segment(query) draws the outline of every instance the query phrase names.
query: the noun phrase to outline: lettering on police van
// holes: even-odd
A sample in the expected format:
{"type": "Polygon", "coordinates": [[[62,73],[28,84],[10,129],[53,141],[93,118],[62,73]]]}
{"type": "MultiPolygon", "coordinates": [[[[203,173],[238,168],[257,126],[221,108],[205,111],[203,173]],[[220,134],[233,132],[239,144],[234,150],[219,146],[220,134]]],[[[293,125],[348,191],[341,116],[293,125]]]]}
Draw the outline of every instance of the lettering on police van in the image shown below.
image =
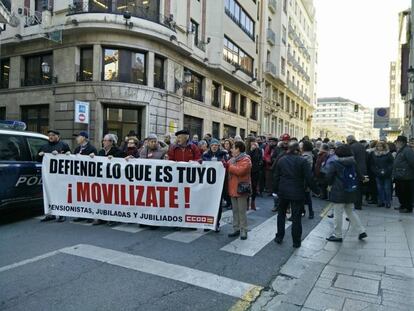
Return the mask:
{"type": "Polygon", "coordinates": [[[20,175],[15,185],[15,187],[24,186],[33,186],[42,185],[42,178],[41,176],[27,175],[20,175]]]}

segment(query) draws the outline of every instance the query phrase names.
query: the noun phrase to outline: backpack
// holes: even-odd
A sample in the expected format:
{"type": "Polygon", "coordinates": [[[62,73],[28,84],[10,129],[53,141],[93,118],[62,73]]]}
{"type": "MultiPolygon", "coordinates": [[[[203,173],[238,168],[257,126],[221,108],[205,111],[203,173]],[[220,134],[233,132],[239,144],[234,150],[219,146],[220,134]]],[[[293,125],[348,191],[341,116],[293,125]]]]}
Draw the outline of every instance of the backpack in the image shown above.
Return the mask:
{"type": "Polygon", "coordinates": [[[358,187],[358,182],[356,170],[355,165],[347,166],[343,166],[342,164],[338,164],[343,168],[342,170],[342,174],[343,175],[338,178],[342,181],[343,187],[345,192],[350,193],[357,191],[358,187]]]}

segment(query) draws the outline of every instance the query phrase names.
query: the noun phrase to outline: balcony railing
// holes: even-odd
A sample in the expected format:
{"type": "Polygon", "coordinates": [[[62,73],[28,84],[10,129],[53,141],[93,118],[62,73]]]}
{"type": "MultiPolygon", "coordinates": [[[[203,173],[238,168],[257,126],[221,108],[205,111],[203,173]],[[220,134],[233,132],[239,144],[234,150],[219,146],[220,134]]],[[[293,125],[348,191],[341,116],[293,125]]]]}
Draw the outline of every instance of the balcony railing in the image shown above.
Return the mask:
{"type": "Polygon", "coordinates": [[[195,100],[203,102],[204,100],[202,94],[194,94],[194,92],[184,90],[183,92],[183,96],[186,97],[191,98],[195,100]]]}
{"type": "Polygon", "coordinates": [[[267,28],[267,40],[269,44],[274,45],[275,45],[276,41],[276,35],[274,31],[270,28],[267,28]]]}
{"type": "Polygon", "coordinates": [[[39,77],[37,78],[26,78],[21,80],[21,85],[24,86],[28,86],[45,85],[50,85],[52,84],[52,80],[51,78],[39,77]]]}
{"type": "Polygon", "coordinates": [[[268,73],[274,76],[275,78],[277,74],[277,70],[276,65],[275,66],[272,62],[268,61],[267,63],[266,61],[266,65],[265,69],[266,73],[268,73]]]}
{"type": "MultiPolygon", "coordinates": [[[[144,6],[135,6],[131,11],[127,11],[132,15],[130,16],[143,19],[153,22],[157,23],[166,27],[174,31],[176,24],[174,20],[172,15],[168,16],[165,16],[159,13],[144,6]]],[[[126,10],[119,10],[115,8],[113,10],[110,4],[106,9],[90,7],[88,1],[82,2],[74,0],[73,4],[69,4],[67,16],[78,14],[89,13],[97,13],[112,14],[123,15],[126,10]]]]}
{"type": "Polygon", "coordinates": [[[269,0],[268,2],[268,6],[270,10],[274,13],[276,12],[277,8],[276,0],[269,0]]]}

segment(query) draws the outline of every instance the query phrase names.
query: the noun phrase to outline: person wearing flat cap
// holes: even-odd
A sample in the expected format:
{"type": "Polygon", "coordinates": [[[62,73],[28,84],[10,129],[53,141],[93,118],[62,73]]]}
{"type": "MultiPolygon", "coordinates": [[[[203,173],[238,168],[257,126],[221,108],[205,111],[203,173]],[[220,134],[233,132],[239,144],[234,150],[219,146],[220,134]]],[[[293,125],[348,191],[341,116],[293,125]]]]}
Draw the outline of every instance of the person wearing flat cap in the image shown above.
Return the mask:
{"type": "Polygon", "coordinates": [[[396,194],[399,200],[401,206],[399,209],[400,213],[413,213],[414,193],[414,152],[407,144],[407,137],[403,136],[398,136],[396,141],[397,153],[394,161],[393,168],[393,177],[395,182],[395,186],[396,194]]]}
{"type": "MultiPolygon", "coordinates": [[[[48,130],[47,134],[48,138],[48,142],[40,147],[37,156],[37,161],[42,162],[45,153],[51,153],[55,155],[59,154],[70,153],[70,149],[68,145],[64,142],[60,140],[60,133],[55,130],[48,130]]],[[[51,215],[46,215],[41,221],[43,222],[48,221],[55,220],[57,216],[51,215]]],[[[67,219],[63,216],[59,216],[56,222],[63,222],[67,219]]]]}
{"type": "Polygon", "coordinates": [[[46,153],[59,154],[63,154],[71,151],[68,145],[68,144],[60,140],[60,134],[58,131],[54,130],[48,130],[47,134],[48,138],[48,143],[45,144],[41,146],[38,152],[37,159],[38,162],[42,162],[44,154],[46,153]]]}
{"type": "Polygon", "coordinates": [[[167,151],[166,149],[161,147],[156,134],[150,134],[147,138],[147,143],[142,149],[140,153],[140,158],[151,159],[157,159],[161,160],[165,159],[165,158],[167,151]]]}
{"type": "Polygon", "coordinates": [[[176,139],[176,143],[170,146],[168,153],[168,159],[172,161],[180,162],[201,161],[201,155],[198,147],[193,144],[189,141],[189,136],[190,134],[188,130],[184,129],[175,133],[176,139]]]}
{"type": "Polygon", "coordinates": [[[90,143],[89,139],[89,135],[86,131],[81,131],[77,134],[72,135],[76,137],[76,141],[78,145],[74,150],[74,154],[87,155],[93,154],[97,154],[98,153],[96,148],[90,143]]]}

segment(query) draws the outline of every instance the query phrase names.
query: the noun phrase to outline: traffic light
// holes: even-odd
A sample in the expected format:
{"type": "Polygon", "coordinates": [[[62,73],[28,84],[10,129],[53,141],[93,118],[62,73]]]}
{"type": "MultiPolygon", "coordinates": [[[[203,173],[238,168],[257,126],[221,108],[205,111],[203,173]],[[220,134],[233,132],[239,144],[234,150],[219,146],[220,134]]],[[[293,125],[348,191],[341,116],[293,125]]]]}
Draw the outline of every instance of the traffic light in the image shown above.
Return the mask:
{"type": "Polygon", "coordinates": [[[355,104],[354,107],[354,112],[358,112],[359,108],[358,104],[355,104]]]}

